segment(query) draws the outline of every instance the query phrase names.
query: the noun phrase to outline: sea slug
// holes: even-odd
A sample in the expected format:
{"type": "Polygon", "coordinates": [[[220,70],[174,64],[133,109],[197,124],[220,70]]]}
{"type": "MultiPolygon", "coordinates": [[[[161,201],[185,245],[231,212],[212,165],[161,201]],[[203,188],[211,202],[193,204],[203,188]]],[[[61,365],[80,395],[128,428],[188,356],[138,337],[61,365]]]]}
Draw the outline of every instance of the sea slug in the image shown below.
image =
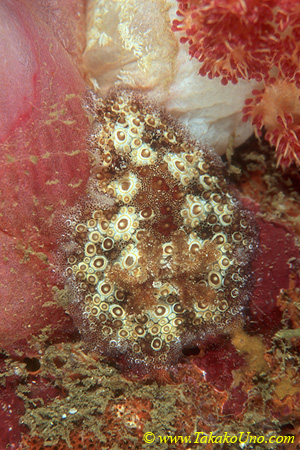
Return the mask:
{"type": "Polygon", "coordinates": [[[69,310],[90,348],[113,358],[124,357],[133,364],[156,367],[171,365],[177,362],[185,349],[196,345],[206,336],[227,332],[241,322],[244,308],[249,297],[251,260],[257,245],[255,227],[249,212],[244,209],[226,180],[224,166],[220,157],[191,140],[186,131],[157,107],[150,104],[140,93],[124,89],[110,91],[103,99],[96,99],[96,116],[92,147],[93,164],[86,199],[80,201],[66,222],[67,226],[66,237],[61,243],[66,260],[64,274],[71,297],[69,310]]]}

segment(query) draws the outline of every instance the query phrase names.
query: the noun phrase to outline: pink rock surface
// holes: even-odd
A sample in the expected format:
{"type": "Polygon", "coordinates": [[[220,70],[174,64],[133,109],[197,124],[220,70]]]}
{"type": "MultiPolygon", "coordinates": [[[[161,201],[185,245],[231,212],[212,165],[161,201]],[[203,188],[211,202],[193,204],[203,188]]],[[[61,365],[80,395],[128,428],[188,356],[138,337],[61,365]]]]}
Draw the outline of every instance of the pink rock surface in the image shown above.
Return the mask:
{"type": "Polygon", "coordinates": [[[33,2],[26,1],[16,2],[2,1],[0,7],[0,26],[5,30],[0,45],[0,143],[1,147],[0,162],[0,208],[1,274],[0,297],[1,314],[0,319],[0,346],[5,347],[38,331],[46,324],[64,321],[63,309],[55,306],[45,307],[45,303],[52,299],[52,279],[48,259],[51,249],[55,247],[58,231],[55,222],[65,205],[71,205],[83,190],[89,173],[88,156],[85,149],[88,121],[81,104],[86,86],[76,66],[83,35],[75,36],[73,32],[83,33],[84,2],[66,1],[62,9],[57,10],[57,2],[33,2]],[[67,25],[60,34],[55,31],[62,29],[64,17],[67,25]],[[74,44],[78,37],[79,47],[74,44]]]}

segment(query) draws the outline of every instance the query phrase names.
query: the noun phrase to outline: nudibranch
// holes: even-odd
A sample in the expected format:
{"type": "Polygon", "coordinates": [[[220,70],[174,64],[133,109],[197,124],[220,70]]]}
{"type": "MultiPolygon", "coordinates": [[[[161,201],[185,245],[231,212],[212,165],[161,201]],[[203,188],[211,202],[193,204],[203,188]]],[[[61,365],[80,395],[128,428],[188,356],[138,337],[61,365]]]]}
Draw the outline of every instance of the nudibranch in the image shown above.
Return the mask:
{"type": "Polygon", "coordinates": [[[149,104],[142,94],[124,88],[110,91],[106,97],[96,100],[96,115],[92,143],[93,166],[91,171],[87,198],[81,201],[67,220],[66,240],[63,244],[66,259],[65,278],[72,297],[68,308],[90,348],[113,358],[124,357],[131,363],[159,367],[174,364],[181,358],[184,350],[196,345],[206,336],[227,332],[242,320],[243,310],[250,294],[251,262],[257,245],[255,226],[248,211],[244,210],[235,193],[226,180],[223,163],[219,157],[189,138],[188,133],[156,106],[149,104]]]}

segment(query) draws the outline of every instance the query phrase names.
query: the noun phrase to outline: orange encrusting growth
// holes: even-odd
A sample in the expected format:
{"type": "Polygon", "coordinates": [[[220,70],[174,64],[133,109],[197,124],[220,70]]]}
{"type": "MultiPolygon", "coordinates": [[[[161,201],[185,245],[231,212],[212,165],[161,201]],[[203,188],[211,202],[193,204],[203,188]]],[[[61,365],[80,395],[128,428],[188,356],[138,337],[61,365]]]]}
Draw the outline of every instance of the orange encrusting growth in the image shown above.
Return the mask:
{"type": "Polygon", "coordinates": [[[276,149],[278,164],[286,167],[292,163],[299,164],[300,150],[298,140],[299,135],[298,124],[300,73],[300,3],[290,0],[190,0],[178,0],[179,6],[177,14],[182,20],[174,20],[172,30],[182,32],[181,43],[189,42],[189,55],[198,59],[201,64],[199,74],[210,78],[221,77],[221,82],[225,85],[230,81],[236,85],[239,79],[262,81],[265,85],[263,93],[253,92],[254,98],[246,100],[244,120],[251,119],[257,135],[261,135],[263,126],[266,130],[266,138],[276,149]],[[289,97],[294,95],[294,101],[289,97]]]}

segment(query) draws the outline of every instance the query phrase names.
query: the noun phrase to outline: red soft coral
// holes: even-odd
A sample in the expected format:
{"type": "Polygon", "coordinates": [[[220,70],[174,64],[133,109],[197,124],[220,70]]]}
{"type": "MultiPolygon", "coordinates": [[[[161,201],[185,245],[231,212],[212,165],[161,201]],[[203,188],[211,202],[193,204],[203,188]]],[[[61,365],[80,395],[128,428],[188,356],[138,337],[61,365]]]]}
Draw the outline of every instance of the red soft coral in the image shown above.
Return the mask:
{"type": "Polygon", "coordinates": [[[182,20],[174,20],[172,30],[182,32],[181,43],[188,42],[190,55],[202,63],[199,72],[202,76],[206,75],[210,78],[221,77],[222,84],[237,83],[239,78],[264,82],[265,88],[261,93],[254,92],[254,98],[246,101],[245,118],[252,118],[256,133],[260,136],[262,127],[266,128],[266,139],[276,147],[279,165],[287,166],[293,162],[299,165],[300,151],[298,140],[299,136],[299,126],[298,113],[299,109],[300,67],[300,3],[293,0],[178,0],[179,6],[177,13],[182,20]]]}
{"type": "Polygon", "coordinates": [[[276,42],[280,39],[274,25],[274,9],[275,0],[267,0],[263,2],[259,0],[214,0],[185,0],[179,2],[178,15],[182,16],[182,21],[173,21],[173,30],[181,30],[186,34],[181,38],[181,42],[188,42],[190,55],[198,59],[202,64],[199,73],[211,77],[221,76],[223,85],[230,81],[237,83],[238,78],[250,79],[254,78],[259,81],[267,75],[272,63],[272,49],[265,44],[267,40],[276,42]]]}
{"type": "Polygon", "coordinates": [[[290,83],[285,80],[277,80],[270,84],[260,91],[256,90],[253,91],[253,98],[247,99],[245,108],[243,109],[245,122],[250,117],[256,133],[259,137],[263,126],[266,132],[265,137],[276,150],[278,164],[287,166],[294,162],[300,166],[300,106],[299,91],[295,83],[290,83]]]}

